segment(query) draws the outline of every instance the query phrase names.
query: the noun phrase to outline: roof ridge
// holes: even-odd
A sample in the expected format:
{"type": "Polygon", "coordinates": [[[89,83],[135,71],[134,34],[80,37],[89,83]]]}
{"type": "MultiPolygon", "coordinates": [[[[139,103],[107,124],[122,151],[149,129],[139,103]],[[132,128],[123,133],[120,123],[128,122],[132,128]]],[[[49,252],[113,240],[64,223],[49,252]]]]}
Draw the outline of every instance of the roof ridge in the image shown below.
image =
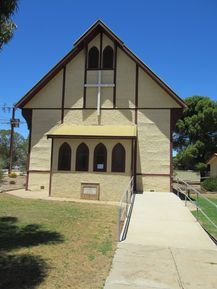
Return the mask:
{"type": "Polygon", "coordinates": [[[153,79],[163,89],[183,108],[187,107],[186,106],[185,102],[156,74],[138,57],[134,54],[114,32],[99,18],[74,44],[74,48],[59,61],[45,76],[17,102],[14,106],[21,108],[39,91],[65,66],[84,48],[86,42],[92,41],[91,37],[95,37],[98,33],[103,32],[108,36],[115,42],[116,42],[118,46],[153,79]]]}

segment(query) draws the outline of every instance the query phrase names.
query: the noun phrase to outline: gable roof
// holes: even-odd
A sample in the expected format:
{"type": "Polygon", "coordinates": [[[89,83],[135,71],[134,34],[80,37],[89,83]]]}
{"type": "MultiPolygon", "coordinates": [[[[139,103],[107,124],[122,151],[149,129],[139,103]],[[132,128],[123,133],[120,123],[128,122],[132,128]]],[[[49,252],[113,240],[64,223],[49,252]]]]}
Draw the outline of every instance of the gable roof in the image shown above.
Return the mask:
{"type": "Polygon", "coordinates": [[[118,47],[120,48],[136,63],[163,89],[183,108],[187,107],[184,101],[164,82],[145,64],[128,48],[124,44],[117,35],[115,35],[113,31],[108,28],[101,20],[97,20],[74,44],[74,48],[63,58],[28,92],[16,103],[15,108],[21,108],[34,97],[35,93],[36,94],[68,63],[84,48],[86,44],[92,40],[98,33],[102,32],[104,33],[117,44],[118,47]]]}
{"type": "Polygon", "coordinates": [[[217,153],[214,153],[211,158],[207,161],[207,164],[211,164],[214,159],[217,159],[217,153]]]}

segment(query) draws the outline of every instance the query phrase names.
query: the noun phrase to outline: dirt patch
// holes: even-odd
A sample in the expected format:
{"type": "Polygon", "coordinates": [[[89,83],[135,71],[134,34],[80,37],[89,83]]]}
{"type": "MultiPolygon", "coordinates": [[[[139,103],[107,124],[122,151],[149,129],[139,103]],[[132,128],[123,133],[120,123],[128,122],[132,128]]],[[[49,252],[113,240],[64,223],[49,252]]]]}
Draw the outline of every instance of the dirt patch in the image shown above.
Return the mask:
{"type": "Polygon", "coordinates": [[[5,191],[11,190],[20,189],[25,187],[26,180],[26,176],[18,176],[15,178],[11,178],[7,176],[4,176],[2,183],[0,183],[0,192],[5,191]]]}

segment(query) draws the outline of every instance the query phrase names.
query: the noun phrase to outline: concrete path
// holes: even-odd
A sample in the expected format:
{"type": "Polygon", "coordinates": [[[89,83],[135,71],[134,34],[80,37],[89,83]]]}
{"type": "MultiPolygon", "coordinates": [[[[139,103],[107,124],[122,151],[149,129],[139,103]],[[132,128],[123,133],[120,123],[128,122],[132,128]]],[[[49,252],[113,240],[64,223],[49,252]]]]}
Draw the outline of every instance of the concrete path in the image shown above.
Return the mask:
{"type": "Polygon", "coordinates": [[[73,198],[55,197],[49,196],[48,192],[46,190],[38,191],[33,191],[22,189],[17,189],[19,190],[15,190],[4,192],[4,193],[18,197],[22,198],[33,199],[38,199],[51,201],[55,201],[66,202],[64,201],[70,202],[89,203],[95,204],[106,205],[111,205],[118,206],[120,202],[102,201],[93,200],[77,199],[73,198]]]}
{"type": "Polygon", "coordinates": [[[177,196],[171,193],[156,193],[151,192],[140,195],[136,195],[133,211],[126,240],[118,244],[118,248],[116,252],[110,274],[106,281],[104,289],[170,289],[174,288],[195,289],[217,289],[217,250],[215,245],[182,202],[177,196]]]}

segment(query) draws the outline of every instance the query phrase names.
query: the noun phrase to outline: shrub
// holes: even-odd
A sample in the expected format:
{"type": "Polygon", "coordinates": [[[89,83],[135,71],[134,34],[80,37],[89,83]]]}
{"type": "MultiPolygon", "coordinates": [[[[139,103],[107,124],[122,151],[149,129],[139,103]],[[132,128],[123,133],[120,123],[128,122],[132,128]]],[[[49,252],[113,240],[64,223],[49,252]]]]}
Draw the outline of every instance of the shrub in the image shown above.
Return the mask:
{"type": "Polygon", "coordinates": [[[3,171],[3,162],[0,157],[0,183],[1,183],[3,179],[3,174],[4,176],[3,171]]]}
{"type": "Polygon", "coordinates": [[[16,178],[17,176],[18,175],[14,172],[13,172],[9,174],[9,177],[12,178],[16,178]]]}
{"type": "Polygon", "coordinates": [[[211,177],[202,182],[202,186],[205,190],[213,192],[217,192],[217,177],[211,177]]]}
{"type": "Polygon", "coordinates": [[[2,182],[3,178],[3,172],[1,166],[0,168],[0,184],[2,182]]]}
{"type": "Polygon", "coordinates": [[[12,184],[16,184],[16,181],[12,180],[8,183],[12,184]]]}

